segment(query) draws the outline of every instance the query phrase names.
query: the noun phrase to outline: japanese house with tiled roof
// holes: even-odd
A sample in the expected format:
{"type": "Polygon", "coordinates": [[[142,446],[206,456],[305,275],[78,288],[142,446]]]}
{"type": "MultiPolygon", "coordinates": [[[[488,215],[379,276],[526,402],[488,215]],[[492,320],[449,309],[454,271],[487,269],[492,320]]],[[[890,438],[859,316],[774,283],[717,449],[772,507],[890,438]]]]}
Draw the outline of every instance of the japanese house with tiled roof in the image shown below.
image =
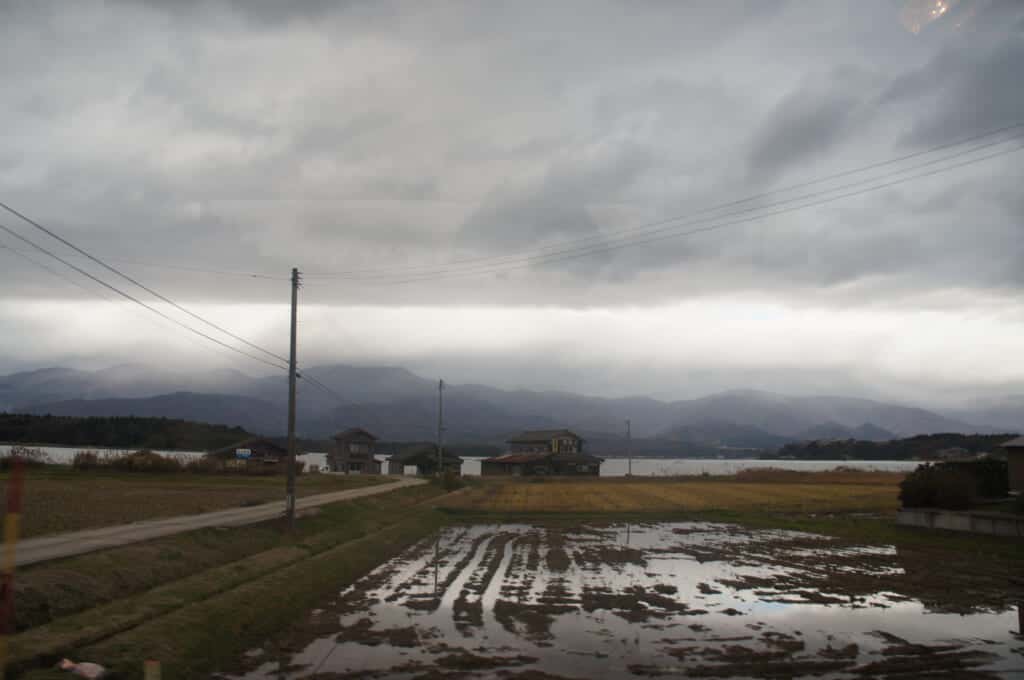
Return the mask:
{"type": "Polygon", "coordinates": [[[531,476],[536,475],[551,475],[598,476],[602,459],[583,452],[584,439],[567,429],[526,431],[507,440],[509,452],[500,456],[484,459],[481,463],[481,475],[493,475],[531,476]]]}
{"type": "Polygon", "coordinates": [[[381,470],[381,463],[375,459],[375,449],[378,438],[362,428],[351,428],[334,435],[333,442],[327,455],[327,462],[330,471],[351,474],[379,474],[381,470]]]}

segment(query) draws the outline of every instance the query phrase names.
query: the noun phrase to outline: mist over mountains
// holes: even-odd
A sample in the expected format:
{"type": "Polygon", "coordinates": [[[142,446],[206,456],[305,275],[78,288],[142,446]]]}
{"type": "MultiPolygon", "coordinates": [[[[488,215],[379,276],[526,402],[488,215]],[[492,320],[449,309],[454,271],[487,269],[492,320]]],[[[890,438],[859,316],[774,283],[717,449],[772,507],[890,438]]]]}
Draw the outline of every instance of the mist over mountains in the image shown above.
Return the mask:
{"type": "MultiPolygon", "coordinates": [[[[564,392],[501,389],[479,384],[445,385],[445,437],[452,442],[501,443],[508,434],[522,429],[568,427],[590,439],[592,450],[611,452],[623,449],[625,418],[631,420],[636,452],[663,455],[692,453],[725,448],[773,449],[793,440],[850,438],[879,441],[897,437],[944,432],[986,433],[998,430],[1016,431],[1024,420],[1024,398],[983,404],[946,413],[864,399],[835,396],[796,397],[754,390],[731,390],[692,400],[664,401],[643,397],[599,398],[564,392]]],[[[0,377],[0,411],[83,416],[132,415],[177,418],[242,427],[270,436],[284,433],[288,384],[285,377],[252,377],[231,369],[188,374],[129,364],[96,371],[54,368],[23,372],[0,377]]],[[[402,368],[337,365],[313,367],[304,371],[332,389],[334,396],[305,381],[299,380],[298,431],[301,436],[321,439],[343,428],[360,425],[389,440],[425,440],[436,436],[437,383],[402,368]]]]}

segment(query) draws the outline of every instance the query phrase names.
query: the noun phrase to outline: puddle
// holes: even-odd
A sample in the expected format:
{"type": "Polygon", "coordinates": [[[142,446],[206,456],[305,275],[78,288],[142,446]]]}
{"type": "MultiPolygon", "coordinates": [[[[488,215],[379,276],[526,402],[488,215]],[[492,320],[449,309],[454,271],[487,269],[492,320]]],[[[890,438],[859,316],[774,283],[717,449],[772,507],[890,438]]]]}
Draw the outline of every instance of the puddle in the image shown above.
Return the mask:
{"type": "Polygon", "coordinates": [[[526,679],[616,677],[795,677],[862,678],[896,675],[910,677],[939,672],[965,677],[1000,677],[1024,671],[1024,643],[1018,609],[971,592],[943,595],[941,583],[910,576],[894,548],[853,546],[820,536],[787,531],[750,530],[731,525],[685,522],[598,526],[564,529],[517,525],[478,525],[449,528],[382,566],[317,610],[285,635],[262,646],[275,652],[241,660],[245,671],[220,678],[409,678],[474,677],[526,679]]]}

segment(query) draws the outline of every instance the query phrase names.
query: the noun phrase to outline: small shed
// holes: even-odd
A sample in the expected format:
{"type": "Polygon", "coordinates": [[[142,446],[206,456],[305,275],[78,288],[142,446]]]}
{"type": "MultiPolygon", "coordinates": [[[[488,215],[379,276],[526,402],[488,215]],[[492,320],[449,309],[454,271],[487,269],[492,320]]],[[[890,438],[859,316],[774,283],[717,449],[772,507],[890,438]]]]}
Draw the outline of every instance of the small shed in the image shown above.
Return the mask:
{"type": "Polygon", "coordinates": [[[208,452],[206,456],[220,461],[225,468],[243,468],[250,471],[283,472],[286,464],[288,452],[286,448],[279,445],[270,439],[262,437],[252,437],[213,451],[208,452]]]}
{"type": "Polygon", "coordinates": [[[1024,437],[1017,437],[1002,444],[1001,447],[1006,451],[1008,467],[1009,485],[1009,490],[1024,493],[1024,437]]]}
{"type": "Polygon", "coordinates": [[[375,449],[378,438],[366,430],[356,427],[341,431],[333,437],[333,443],[327,455],[328,466],[331,471],[349,474],[379,474],[381,470],[381,463],[375,459],[375,449]]]}
{"type": "MultiPolygon", "coordinates": [[[[431,476],[436,474],[438,466],[438,449],[435,443],[422,443],[407,446],[387,459],[388,465],[387,471],[389,475],[402,475],[406,466],[415,466],[417,475],[431,476]]],[[[457,475],[461,475],[462,459],[447,451],[442,450],[442,464],[444,472],[452,472],[457,475]]]]}

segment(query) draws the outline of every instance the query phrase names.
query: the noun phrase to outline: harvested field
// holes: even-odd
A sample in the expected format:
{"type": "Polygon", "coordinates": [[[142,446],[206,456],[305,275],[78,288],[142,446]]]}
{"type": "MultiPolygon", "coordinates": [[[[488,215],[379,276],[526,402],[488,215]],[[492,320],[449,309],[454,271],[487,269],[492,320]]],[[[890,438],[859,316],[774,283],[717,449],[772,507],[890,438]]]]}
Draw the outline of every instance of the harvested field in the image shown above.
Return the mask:
{"type": "MultiPolygon", "coordinates": [[[[144,520],[199,513],[281,500],[284,492],[284,476],[202,475],[188,473],[156,474],[80,471],[53,466],[45,469],[29,469],[26,473],[21,530],[24,537],[72,531],[144,520]]],[[[296,489],[300,496],[360,487],[389,481],[387,477],[366,475],[350,476],[316,474],[299,476],[296,489]]],[[[7,474],[0,476],[0,505],[5,501],[7,474]]]]}
{"type": "Polygon", "coordinates": [[[744,528],[733,524],[702,522],[648,523],[565,527],[500,524],[451,527],[378,568],[316,610],[292,630],[250,650],[236,671],[218,675],[223,678],[396,678],[469,677],[509,678],[676,677],[824,677],[828,678],[917,677],[938,671],[958,677],[995,678],[1024,665],[1024,644],[1014,596],[998,585],[951,593],[945,578],[920,578],[921,565],[892,546],[857,545],[806,532],[744,528]]]}
{"type": "Polygon", "coordinates": [[[639,479],[558,479],[486,481],[471,491],[449,502],[446,507],[455,510],[495,513],[649,512],[656,513],[683,511],[760,509],[770,511],[826,512],[895,512],[898,506],[898,484],[903,475],[889,473],[841,472],[809,473],[769,470],[748,472],[735,478],[639,479]]]}

